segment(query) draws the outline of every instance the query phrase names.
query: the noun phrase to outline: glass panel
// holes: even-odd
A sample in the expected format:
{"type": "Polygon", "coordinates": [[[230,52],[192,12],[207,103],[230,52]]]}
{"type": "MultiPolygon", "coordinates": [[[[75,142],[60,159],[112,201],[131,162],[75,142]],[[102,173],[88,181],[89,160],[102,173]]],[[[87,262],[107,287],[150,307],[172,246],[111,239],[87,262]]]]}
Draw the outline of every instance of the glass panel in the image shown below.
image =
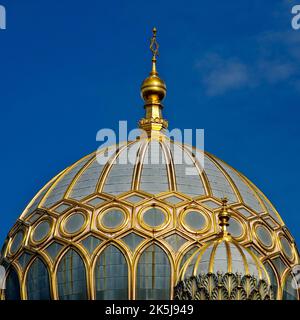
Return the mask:
{"type": "Polygon", "coordinates": [[[101,198],[97,197],[87,202],[87,204],[92,206],[96,206],[104,202],[105,200],[101,198]]]}
{"type": "Polygon", "coordinates": [[[278,288],[278,284],[276,276],[274,271],[273,270],[273,269],[268,262],[264,264],[264,266],[269,276],[272,287],[275,297],[277,297],[278,288]]]}
{"type": "Polygon", "coordinates": [[[156,208],[152,208],[143,213],[143,219],[146,224],[151,227],[157,227],[161,225],[165,222],[166,218],[165,215],[160,209],[156,208]]]}
{"type": "Polygon", "coordinates": [[[203,204],[213,209],[215,209],[221,206],[220,205],[220,204],[217,203],[213,201],[209,200],[205,201],[202,201],[203,204]]]}
{"type": "Polygon", "coordinates": [[[178,191],[192,197],[202,195],[206,194],[205,193],[202,181],[200,177],[200,173],[195,164],[195,159],[192,160],[188,152],[175,144],[171,142],[170,149],[173,159],[176,178],[177,190],[178,191]]]}
{"type": "Polygon", "coordinates": [[[201,230],[206,226],[206,221],[204,216],[201,212],[195,211],[190,211],[185,215],[184,220],[185,224],[190,228],[194,230],[200,231],[201,230]]]}
{"type": "Polygon", "coordinates": [[[85,222],[85,217],[83,214],[79,213],[74,213],[76,214],[73,214],[69,217],[68,218],[65,224],[64,228],[66,232],[72,234],[78,232],[83,226],[85,222]]]}
{"type": "Polygon", "coordinates": [[[131,233],[120,239],[132,250],[130,251],[134,252],[136,248],[144,239],[144,238],[134,233],[131,233]]]}
{"type": "Polygon", "coordinates": [[[12,242],[12,244],[10,248],[10,253],[13,254],[17,252],[20,248],[22,244],[24,236],[24,232],[23,231],[19,231],[15,236],[12,242]]]}
{"type": "Polygon", "coordinates": [[[125,258],[119,249],[114,246],[110,245],[104,251],[100,256],[97,261],[95,269],[96,296],[96,300],[128,300],[128,268],[127,263],[125,258]]]}
{"type": "Polygon", "coordinates": [[[63,247],[64,246],[56,242],[54,242],[49,246],[45,249],[45,250],[52,260],[53,261],[54,261],[60,251],[61,251],[63,247]]]}
{"type": "Polygon", "coordinates": [[[6,280],[6,284],[5,299],[8,300],[21,300],[20,292],[20,288],[19,279],[17,274],[15,270],[12,268],[11,270],[10,268],[9,274],[6,280]]]}
{"type": "Polygon", "coordinates": [[[43,221],[39,224],[38,224],[34,231],[33,236],[33,240],[37,242],[41,241],[47,238],[48,235],[50,231],[51,226],[49,221],[43,221]]]}
{"type": "Polygon", "coordinates": [[[136,293],[137,299],[142,300],[170,300],[170,279],[171,269],[169,260],[167,255],[161,248],[156,245],[152,244],[142,254],[138,263],[137,274],[137,282],[136,293]]]}
{"type": "Polygon", "coordinates": [[[67,204],[62,204],[58,206],[54,211],[60,214],[65,212],[66,211],[70,208],[71,208],[71,205],[67,204]]]}
{"type": "Polygon", "coordinates": [[[123,149],[117,158],[110,171],[107,177],[103,188],[103,192],[116,195],[131,190],[131,186],[134,168],[136,159],[138,158],[137,154],[141,143],[136,141],[135,143],[123,149]]]}
{"type": "Polygon", "coordinates": [[[87,157],[81,160],[75,164],[75,165],[69,172],[65,173],[53,188],[48,195],[42,207],[49,208],[52,206],[56,203],[62,200],[65,193],[68,188],[76,175],[83,167],[94,155],[95,154],[92,154],[87,157]]]}
{"type": "Polygon", "coordinates": [[[282,248],[283,248],[284,253],[291,261],[293,258],[293,253],[292,248],[289,242],[285,237],[281,237],[280,239],[282,248]]]}
{"type": "Polygon", "coordinates": [[[231,202],[236,202],[237,200],[235,193],[229,182],[225,176],[215,163],[206,155],[205,154],[204,163],[204,170],[206,174],[208,180],[213,194],[216,198],[220,198],[227,197],[230,203],[231,202]]]}
{"type": "Polygon", "coordinates": [[[107,228],[111,228],[113,229],[118,227],[124,223],[125,218],[124,214],[121,210],[115,209],[110,209],[112,210],[108,211],[103,215],[102,220],[102,224],[107,228]]]}
{"type": "Polygon", "coordinates": [[[157,194],[165,191],[169,191],[169,185],[167,169],[165,156],[163,151],[159,142],[155,141],[151,141],[148,146],[146,150],[141,174],[140,183],[140,189],[149,193],[153,194],[157,194]]]}
{"type": "Polygon", "coordinates": [[[86,249],[87,249],[90,254],[92,254],[96,248],[96,247],[103,241],[93,236],[90,236],[88,237],[82,241],[81,242],[86,249]]]}
{"type": "Polygon", "coordinates": [[[162,199],[172,204],[177,204],[183,201],[185,201],[180,198],[175,196],[172,196],[162,199]]]}
{"type": "Polygon", "coordinates": [[[287,267],[280,257],[276,257],[278,258],[272,259],[273,264],[275,267],[279,275],[282,276],[287,267]]]}
{"type": "Polygon", "coordinates": [[[18,262],[22,268],[24,270],[26,267],[28,263],[32,256],[32,254],[25,252],[24,252],[18,260],[18,262]]]}
{"type": "Polygon", "coordinates": [[[287,278],[284,286],[283,293],[283,300],[298,300],[298,293],[296,288],[300,286],[297,284],[297,280],[290,274],[287,278]]]}
{"type": "Polygon", "coordinates": [[[273,246],[272,245],[272,238],[270,233],[268,229],[265,227],[261,225],[260,225],[255,229],[256,233],[256,234],[261,243],[267,247],[273,246]]]}
{"type": "Polygon", "coordinates": [[[222,161],[215,158],[214,160],[218,162],[225,170],[229,175],[238,189],[242,197],[245,204],[246,204],[257,212],[260,213],[264,211],[258,199],[258,198],[252,188],[251,189],[248,185],[237,172],[232,169],[226,164],[222,161]]]}
{"type": "Polygon", "coordinates": [[[77,252],[73,250],[69,250],[64,256],[60,262],[58,267],[57,274],[57,282],[59,298],[61,300],[87,300],[87,293],[86,272],[84,264],[81,258],[77,252]]]}
{"type": "Polygon", "coordinates": [[[137,195],[132,195],[132,196],[125,198],[125,200],[133,203],[137,203],[145,199],[145,198],[142,197],[137,195]]]}
{"type": "Polygon", "coordinates": [[[26,283],[27,289],[27,299],[30,300],[49,300],[51,299],[50,294],[50,287],[48,271],[44,263],[38,258],[37,258],[30,267],[27,277],[26,283]]]}
{"type": "Polygon", "coordinates": [[[177,234],[174,234],[169,236],[163,239],[168,242],[171,247],[172,247],[175,252],[177,252],[182,245],[187,241],[186,239],[177,234]]]}
{"type": "Polygon", "coordinates": [[[181,270],[185,262],[191,257],[193,253],[195,253],[196,250],[200,248],[198,247],[194,247],[192,248],[185,254],[181,260],[180,264],[179,271],[181,270]]]}

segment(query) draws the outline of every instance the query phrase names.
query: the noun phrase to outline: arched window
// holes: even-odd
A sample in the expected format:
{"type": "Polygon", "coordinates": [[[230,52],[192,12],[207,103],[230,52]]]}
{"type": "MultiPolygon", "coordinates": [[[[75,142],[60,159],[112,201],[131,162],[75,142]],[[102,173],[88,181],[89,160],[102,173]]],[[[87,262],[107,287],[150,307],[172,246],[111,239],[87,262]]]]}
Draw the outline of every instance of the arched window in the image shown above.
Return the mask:
{"type": "Polygon", "coordinates": [[[96,297],[97,300],[128,300],[128,268],[126,260],[124,256],[119,249],[112,245],[110,245],[104,250],[98,258],[96,263],[95,270],[95,275],[96,297]]]}
{"type": "Polygon", "coordinates": [[[278,284],[275,272],[274,271],[270,264],[267,261],[264,265],[265,268],[269,276],[272,288],[274,293],[275,299],[277,298],[278,288],[278,284]]]}
{"type": "Polygon", "coordinates": [[[298,291],[299,285],[297,282],[296,278],[291,274],[289,274],[285,281],[284,287],[283,290],[283,300],[298,300],[298,291]]]}
{"type": "Polygon", "coordinates": [[[166,254],[158,245],[152,244],[143,252],[138,263],[137,272],[136,298],[140,300],[166,300],[170,299],[170,281],[171,269],[169,260],[166,254]]]}
{"type": "Polygon", "coordinates": [[[57,271],[57,281],[59,300],[87,300],[87,293],[86,272],[84,264],[82,259],[79,255],[75,250],[71,249],[65,254],[59,264],[57,271]]]}
{"type": "Polygon", "coordinates": [[[27,291],[27,299],[30,300],[51,300],[50,289],[49,276],[48,271],[45,265],[42,261],[41,259],[37,258],[30,267],[29,271],[28,271],[26,283],[27,291]]]}
{"type": "Polygon", "coordinates": [[[14,268],[11,268],[9,272],[8,276],[6,280],[6,284],[5,299],[8,300],[21,300],[20,291],[20,286],[19,279],[17,273],[14,268]]]}

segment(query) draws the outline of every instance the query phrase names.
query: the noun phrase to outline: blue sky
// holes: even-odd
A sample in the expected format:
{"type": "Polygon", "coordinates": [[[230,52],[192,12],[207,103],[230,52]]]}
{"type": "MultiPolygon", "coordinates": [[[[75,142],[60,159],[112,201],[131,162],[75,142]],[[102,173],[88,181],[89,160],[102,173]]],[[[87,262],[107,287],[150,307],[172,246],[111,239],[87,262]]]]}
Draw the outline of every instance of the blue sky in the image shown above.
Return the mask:
{"type": "Polygon", "coordinates": [[[157,2],[134,1],[16,0],[0,0],[7,10],[7,31],[0,30],[0,132],[1,136],[0,243],[26,205],[39,189],[59,171],[98,147],[95,137],[98,130],[105,127],[117,128],[119,120],[128,120],[131,129],[144,114],[139,92],[141,82],[149,72],[150,58],[148,43],[152,27],[157,26],[160,46],[159,73],[169,86],[164,113],[172,128],[204,128],[206,149],[238,169],[263,190],[279,211],[295,238],[300,243],[299,185],[300,175],[299,121],[300,79],[300,32],[291,28],[291,8],[298,1],[268,0],[226,0],[165,1],[157,2]]]}

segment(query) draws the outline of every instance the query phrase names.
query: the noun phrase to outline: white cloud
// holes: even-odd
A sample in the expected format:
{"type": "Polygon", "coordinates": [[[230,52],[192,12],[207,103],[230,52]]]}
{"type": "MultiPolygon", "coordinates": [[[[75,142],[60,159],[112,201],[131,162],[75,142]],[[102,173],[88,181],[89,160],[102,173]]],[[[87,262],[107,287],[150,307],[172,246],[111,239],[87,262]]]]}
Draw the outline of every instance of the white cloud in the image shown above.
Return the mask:
{"type": "Polygon", "coordinates": [[[205,75],[203,79],[202,79],[205,86],[207,95],[213,96],[223,94],[230,90],[236,89],[247,86],[250,82],[249,71],[247,66],[239,61],[234,59],[224,59],[220,56],[215,54],[210,54],[200,61],[198,61],[197,66],[205,75]]]}

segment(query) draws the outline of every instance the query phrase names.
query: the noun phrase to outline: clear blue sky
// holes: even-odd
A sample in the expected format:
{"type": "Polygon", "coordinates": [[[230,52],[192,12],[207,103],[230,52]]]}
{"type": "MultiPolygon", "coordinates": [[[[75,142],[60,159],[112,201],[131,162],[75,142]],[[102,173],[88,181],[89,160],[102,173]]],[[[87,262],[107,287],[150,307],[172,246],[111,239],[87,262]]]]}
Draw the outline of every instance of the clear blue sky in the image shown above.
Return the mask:
{"type": "Polygon", "coordinates": [[[97,130],[104,127],[117,128],[118,120],[128,120],[132,129],[143,113],[142,101],[139,96],[140,83],[150,70],[150,55],[147,48],[152,26],[157,26],[160,45],[159,72],[169,87],[164,112],[172,128],[205,128],[206,150],[218,156],[242,172],[261,188],[278,209],[287,225],[300,244],[299,182],[300,178],[299,120],[300,82],[300,32],[291,29],[291,7],[298,1],[268,0],[236,0],[154,1],[46,0],[0,0],[7,10],[7,31],[0,31],[0,132],[1,136],[0,243],[25,206],[39,189],[59,171],[98,147],[95,137],[97,130]]]}

